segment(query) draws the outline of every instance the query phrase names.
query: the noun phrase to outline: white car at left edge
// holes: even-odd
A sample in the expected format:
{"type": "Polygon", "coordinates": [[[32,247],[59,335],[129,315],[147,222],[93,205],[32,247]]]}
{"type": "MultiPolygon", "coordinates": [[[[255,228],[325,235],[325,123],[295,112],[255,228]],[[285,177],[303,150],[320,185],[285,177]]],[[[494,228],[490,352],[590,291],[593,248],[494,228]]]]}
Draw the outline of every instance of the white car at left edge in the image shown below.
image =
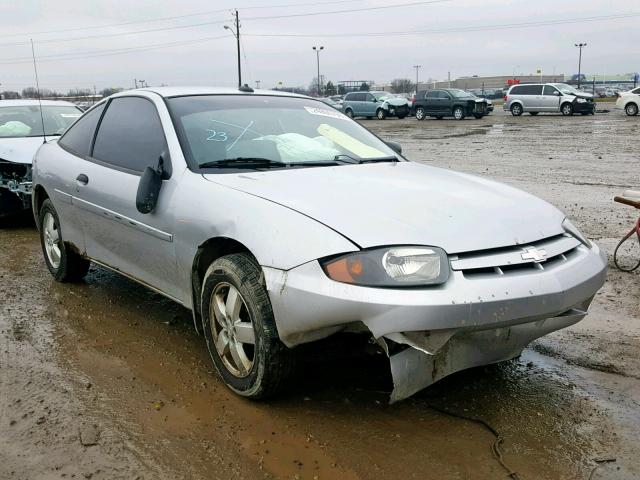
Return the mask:
{"type": "Polygon", "coordinates": [[[61,101],[42,101],[41,105],[37,100],[0,100],[0,217],[17,214],[31,207],[31,183],[32,160],[39,147],[44,143],[60,136],[83,112],[72,103],[61,101]],[[42,116],[39,108],[42,107],[42,116]]]}

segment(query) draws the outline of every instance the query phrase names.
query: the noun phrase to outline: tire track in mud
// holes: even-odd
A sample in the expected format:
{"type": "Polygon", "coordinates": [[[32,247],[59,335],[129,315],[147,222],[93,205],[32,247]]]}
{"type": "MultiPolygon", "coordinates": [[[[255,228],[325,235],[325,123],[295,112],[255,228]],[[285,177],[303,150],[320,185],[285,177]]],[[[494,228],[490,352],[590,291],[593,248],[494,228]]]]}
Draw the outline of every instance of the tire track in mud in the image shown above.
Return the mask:
{"type": "MultiPolygon", "coordinates": [[[[70,477],[106,479],[127,478],[165,478],[159,472],[143,463],[131,449],[125,438],[102,418],[87,412],[78,394],[78,379],[62,369],[55,356],[56,331],[47,308],[48,281],[41,273],[43,266],[41,261],[36,261],[40,253],[39,245],[33,241],[25,242],[25,230],[2,227],[3,242],[0,251],[0,263],[3,267],[0,277],[0,414],[0,476],[3,480],[70,477]]],[[[28,239],[34,235],[29,228],[28,239]]]]}

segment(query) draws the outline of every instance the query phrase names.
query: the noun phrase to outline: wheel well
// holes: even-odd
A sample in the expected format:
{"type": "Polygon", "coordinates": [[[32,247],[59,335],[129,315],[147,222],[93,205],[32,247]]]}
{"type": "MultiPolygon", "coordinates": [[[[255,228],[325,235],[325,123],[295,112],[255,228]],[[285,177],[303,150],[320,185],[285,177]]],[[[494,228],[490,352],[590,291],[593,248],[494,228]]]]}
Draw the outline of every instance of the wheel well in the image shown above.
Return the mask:
{"type": "Polygon", "coordinates": [[[566,101],[564,102],[562,102],[561,107],[561,108],[565,105],[569,105],[573,108],[572,102],[566,101]]]}
{"type": "Polygon", "coordinates": [[[34,215],[36,219],[38,218],[40,209],[44,201],[49,198],[49,197],[45,189],[40,185],[36,185],[32,193],[33,197],[33,201],[34,215]]]}
{"type": "Polygon", "coordinates": [[[638,105],[635,101],[630,101],[626,103],[624,108],[626,109],[629,105],[634,105],[637,109],[638,105]]]}
{"type": "Polygon", "coordinates": [[[207,270],[214,261],[224,256],[235,253],[247,253],[258,263],[251,251],[243,244],[230,238],[224,237],[216,237],[208,240],[199,246],[193,261],[191,279],[192,277],[192,292],[194,323],[197,331],[202,334],[201,318],[200,315],[200,292],[202,287],[202,283],[207,270]]]}
{"type": "Polygon", "coordinates": [[[523,104],[521,102],[515,101],[514,101],[509,108],[512,109],[516,105],[520,106],[520,108],[524,110],[523,104]]]}

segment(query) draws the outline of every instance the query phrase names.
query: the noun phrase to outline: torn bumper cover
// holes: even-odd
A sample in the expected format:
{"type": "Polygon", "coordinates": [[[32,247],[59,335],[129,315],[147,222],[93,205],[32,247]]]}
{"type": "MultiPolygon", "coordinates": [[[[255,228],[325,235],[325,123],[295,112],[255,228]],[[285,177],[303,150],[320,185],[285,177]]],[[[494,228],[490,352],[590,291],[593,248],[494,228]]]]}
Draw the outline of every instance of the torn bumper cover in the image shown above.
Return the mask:
{"type": "Polygon", "coordinates": [[[30,164],[16,163],[0,159],[0,216],[12,214],[30,208],[32,188],[32,168],[30,164]]]}
{"type": "Polygon", "coordinates": [[[464,272],[454,270],[446,284],[424,289],[392,289],[361,287],[335,282],[327,277],[318,262],[310,262],[288,271],[263,267],[280,337],[286,345],[292,346],[320,339],[347,328],[364,324],[378,342],[389,354],[394,385],[391,402],[404,399],[447,375],[463,369],[498,362],[516,357],[534,339],[577,322],[585,316],[592,298],[605,281],[607,262],[605,254],[594,244],[591,249],[580,244],[571,256],[547,268],[525,273],[520,272],[467,276],[464,272]]]}

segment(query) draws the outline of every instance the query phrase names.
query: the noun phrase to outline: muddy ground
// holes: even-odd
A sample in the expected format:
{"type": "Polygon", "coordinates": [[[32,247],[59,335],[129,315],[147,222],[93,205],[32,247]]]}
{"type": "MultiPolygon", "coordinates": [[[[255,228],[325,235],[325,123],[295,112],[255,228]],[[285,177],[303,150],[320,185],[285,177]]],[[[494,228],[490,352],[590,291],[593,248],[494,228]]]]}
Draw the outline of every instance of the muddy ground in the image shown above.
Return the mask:
{"type": "MultiPolygon", "coordinates": [[[[580,323],[536,342],[517,360],[455,374],[406,401],[390,406],[386,403],[391,384],[385,357],[356,355],[359,349],[347,339],[308,350],[303,372],[287,394],[266,404],[243,401],[229,392],[213,373],[203,340],[192,331],[189,312],[131,282],[95,266],[82,285],[55,284],[45,269],[35,228],[25,219],[4,222],[0,231],[0,479],[92,478],[97,479],[226,479],[230,478],[369,479],[494,479],[507,478],[532,479],[628,479],[640,477],[640,273],[624,274],[611,268],[607,284],[596,297],[589,316],[580,323]],[[502,460],[491,451],[499,434],[502,460]]],[[[536,116],[515,118],[497,112],[482,120],[404,120],[366,121],[362,123],[383,137],[403,144],[408,159],[492,177],[536,194],[563,209],[585,233],[611,254],[618,238],[632,225],[632,209],[612,204],[612,197],[627,188],[640,186],[640,120],[613,113],[587,117],[536,116]]]]}

